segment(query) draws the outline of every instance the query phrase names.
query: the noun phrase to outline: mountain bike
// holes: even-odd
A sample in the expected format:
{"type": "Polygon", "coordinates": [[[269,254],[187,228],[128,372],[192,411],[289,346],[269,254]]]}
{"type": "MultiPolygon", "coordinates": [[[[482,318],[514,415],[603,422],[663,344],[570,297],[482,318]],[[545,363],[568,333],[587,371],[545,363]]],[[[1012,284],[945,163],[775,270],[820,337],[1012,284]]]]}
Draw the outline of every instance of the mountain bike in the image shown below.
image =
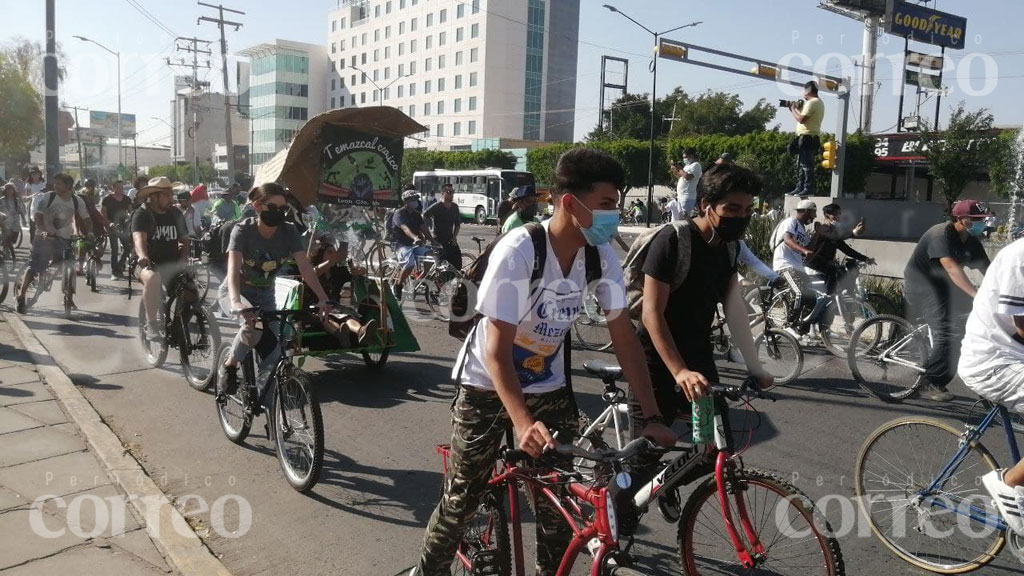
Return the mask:
{"type": "Polygon", "coordinates": [[[193,389],[205,391],[213,381],[216,373],[216,360],[221,341],[219,327],[203,304],[191,272],[186,270],[174,275],[167,284],[161,283],[161,307],[157,314],[160,338],[156,341],[151,341],[147,338],[149,322],[145,307],[145,299],[140,299],[138,310],[138,337],[147,361],[154,369],[163,366],[170,348],[176,348],[179,352],[181,364],[186,380],[193,389]]]}
{"type": "MultiPolygon", "coordinates": [[[[502,451],[499,461],[470,527],[459,542],[453,564],[453,573],[471,575],[526,576],[519,487],[530,488],[535,498],[544,498],[555,507],[572,531],[573,536],[561,560],[556,576],[568,576],[580,554],[587,550],[592,556],[590,576],[641,576],[629,567],[630,559],[620,548],[614,502],[622,484],[628,485],[629,475],[624,470],[623,463],[649,450],[652,444],[646,439],[637,439],[620,451],[591,451],[572,445],[561,445],[540,459],[534,460],[520,450],[506,449],[502,451]],[[608,478],[595,475],[585,475],[577,470],[559,470],[566,460],[589,461],[612,470],[616,482],[608,482],[608,478]],[[509,542],[509,525],[512,529],[512,543],[509,542]]],[[[447,473],[450,445],[441,445],[436,448],[442,457],[443,469],[447,473]]]]}
{"type": "Polygon", "coordinates": [[[80,252],[84,250],[86,254],[86,263],[85,274],[87,286],[91,289],[92,292],[97,292],[97,282],[99,271],[102,266],[102,257],[106,248],[107,239],[105,235],[90,235],[81,238],[76,243],[76,250],[80,252]]]}
{"type": "Polygon", "coordinates": [[[986,410],[979,422],[958,428],[932,418],[910,417],[897,419],[882,425],[868,437],[858,455],[855,471],[855,489],[859,506],[876,536],[894,554],[912,565],[940,574],[958,574],[978,569],[990,563],[1007,543],[1017,559],[1024,563],[1024,537],[1009,531],[979,477],[1000,467],[995,458],[981,442],[986,431],[993,426],[1002,428],[1012,462],[1021,460],[1015,434],[1023,431],[1003,406],[980,399],[979,404],[986,410]]]}
{"type": "MultiPolygon", "coordinates": [[[[56,278],[60,277],[63,304],[65,317],[70,317],[74,306],[73,299],[75,292],[76,277],[74,243],[81,239],[81,236],[73,236],[69,239],[55,238],[51,239],[57,243],[56,253],[51,262],[44,271],[36,275],[26,292],[26,309],[34,306],[42,295],[50,290],[56,278]]],[[[24,281],[26,274],[31,263],[27,261],[20,270],[18,277],[19,284],[24,281]]]]}
{"type": "MultiPolygon", "coordinates": [[[[714,416],[714,442],[702,446],[684,442],[668,452],[681,452],[675,459],[658,463],[652,479],[637,489],[631,499],[621,502],[618,511],[620,529],[632,535],[653,503],[666,521],[678,524],[677,546],[684,575],[716,573],[755,573],[806,575],[812,574],[841,575],[845,573],[841,551],[828,523],[818,513],[810,499],[794,486],[772,472],[744,467],[741,458],[731,452],[728,424],[719,413],[714,416]],[[686,503],[680,508],[678,489],[699,481],[686,503]],[[724,528],[712,522],[722,518],[724,528]]],[[[729,386],[713,383],[711,389],[716,405],[727,400],[748,402],[753,398],[771,398],[758,390],[756,382],[749,378],[740,386],[729,386]]],[[[587,371],[600,377],[607,384],[605,397],[613,395],[608,391],[622,376],[621,367],[591,362],[587,371]]],[[[597,430],[583,436],[595,450],[607,446],[602,435],[597,430]]],[[[621,397],[616,396],[615,412],[620,412],[621,397]]],[[[632,436],[637,432],[631,416],[629,424],[632,436]]],[[[622,442],[618,429],[615,442],[622,442]]]]}
{"type": "MultiPolygon", "coordinates": [[[[241,444],[248,435],[254,418],[265,412],[267,419],[266,428],[269,438],[274,442],[279,462],[289,484],[298,492],[308,492],[318,482],[323,463],[324,437],[322,414],[309,376],[294,363],[295,349],[294,342],[300,331],[298,322],[317,318],[316,307],[303,310],[268,310],[252,309],[259,314],[259,322],[265,327],[277,321],[276,335],[264,334],[264,338],[276,336],[273,354],[278,355],[277,361],[267,374],[260,374],[260,356],[251,350],[240,365],[238,390],[229,395],[218,389],[216,400],[217,413],[223,432],[232,443],[241,444]]],[[[218,355],[218,367],[224,365],[231,348],[224,345],[218,355]]]]}

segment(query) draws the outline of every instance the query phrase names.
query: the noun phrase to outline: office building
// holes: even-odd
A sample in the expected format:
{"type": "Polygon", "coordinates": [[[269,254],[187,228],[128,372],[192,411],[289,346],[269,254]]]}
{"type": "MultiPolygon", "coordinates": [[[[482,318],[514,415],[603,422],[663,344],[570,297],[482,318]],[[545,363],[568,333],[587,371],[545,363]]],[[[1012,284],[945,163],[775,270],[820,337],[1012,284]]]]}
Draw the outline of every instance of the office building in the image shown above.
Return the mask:
{"type": "MultiPolygon", "coordinates": [[[[175,98],[170,103],[170,115],[172,119],[172,145],[170,151],[170,159],[172,163],[181,164],[199,163],[199,164],[215,163],[214,151],[216,146],[225,146],[224,113],[224,94],[205,91],[209,83],[201,83],[195,90],[191,85],[191,77],[183,76],[175,76],[175,98]]],[[[248,139],[248,123],[237,110],[232,110],[231,120],[236,169],[241,172],[248,171],[248,147],[245,143],[248,139]]],[[[225,167],[223,177],[228,178],[225,167]]]]}
{"type": "Polygon", "coordinates": [[[296,133],[308,119],[327,110],[327,93],[326,80],[329,69],[326,51],[323,46],[276,39],[239,51],[239,55],[248,57],[249,61],[240,63],[237,71],[240,109],[247,110],[250,120],[250,157],[253,169],[287,147],[296,133]]]}
{"type": "Polygon", "coordinates": [[[506,138],[535,141],[569,141],[573,138],[580,0],[338,0],[337,9],[329,13],[327,50],[330,63],[328,102],[330,108],[383,105],[395,106],[429,128],[425,141],[432,148],[464,147],[481,138],[506,138]]]}

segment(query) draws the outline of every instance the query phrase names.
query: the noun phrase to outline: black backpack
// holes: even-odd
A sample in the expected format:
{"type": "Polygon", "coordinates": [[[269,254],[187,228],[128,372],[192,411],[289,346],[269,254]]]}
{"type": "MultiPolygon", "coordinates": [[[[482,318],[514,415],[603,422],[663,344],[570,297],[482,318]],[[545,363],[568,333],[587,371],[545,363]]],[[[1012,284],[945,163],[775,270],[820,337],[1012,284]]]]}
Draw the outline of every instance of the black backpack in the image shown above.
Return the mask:
{"type": "MultiPolygon", "coordinates": [[[[506,234],[502,234],[487,246],[478,257],[466,270],[464,278],[451,298],[450,303],[451,308],[448,325],[449,335],[464,341],[483,316],[475,311],[476,303],[475,298],[487,268],[490,256],[495,246],[506,234]],[[470,297],[470,283],[473,287],[473,302],[470,297]]],[[[529,223],[524,226],[529,233],[534,250],[534,264],[530,279],[531,297],[542,276],[546,264],[547,248],[547,235],[545,229],[538,223],[529,223]]],[[[586,281],[588,285],[602,277],[600,256],[596,247],[588,245],[585,249],[585,269],[586,281]]]]}
{"type": "Polygon", "coordinates": [[[396,235],[394,223],[394,217],[397,212],[397,209],[393,209],[388,211],[385,216],[385,220],[384,241],[390,244],[396,242],[396,235]]]}

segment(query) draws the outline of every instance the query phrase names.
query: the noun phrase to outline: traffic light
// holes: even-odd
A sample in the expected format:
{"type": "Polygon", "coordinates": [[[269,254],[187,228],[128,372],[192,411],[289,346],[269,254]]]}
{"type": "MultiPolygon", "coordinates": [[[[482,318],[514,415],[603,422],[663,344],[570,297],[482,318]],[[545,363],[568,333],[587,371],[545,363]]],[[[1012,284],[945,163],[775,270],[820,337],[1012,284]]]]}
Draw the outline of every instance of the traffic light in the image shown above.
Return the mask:
{"type": "Polygon", "coordinates": [[[779,75],[779,70],[777,67],[765,64],[759,64],[751,69],[751,73],[758,76],[774,79],[777,79],[779,75]]]}
{"type": "Polygon", "coordinates": [[[838,143],[834,141],[826,141],[823,145],[824,150],[823,155],[823,159],[821,163],[822,168],[829,170],[835,170],[837,163],[837,159],[838,143]]]}
{"type": "Polygon", "coordinates": [[[682,45],[668,42],[662,39],[656,48],[656,53],[659,57],[673,60],[682,61],[686,60],[688,55],[688,51],[686,47],[682,45]]]}

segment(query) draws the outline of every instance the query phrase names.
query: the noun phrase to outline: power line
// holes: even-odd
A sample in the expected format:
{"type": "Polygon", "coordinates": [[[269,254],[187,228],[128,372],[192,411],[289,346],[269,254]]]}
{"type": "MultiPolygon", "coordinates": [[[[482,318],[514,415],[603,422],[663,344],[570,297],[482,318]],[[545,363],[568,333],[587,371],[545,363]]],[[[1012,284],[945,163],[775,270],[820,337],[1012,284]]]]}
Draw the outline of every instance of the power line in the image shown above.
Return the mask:
{"type": "Polygon", "coordinates": [[[139,3],[138,0],[126,0],[126,2],[147,19],[172,37],[178,36],[179,35],[168,27],[139,3]]]}

